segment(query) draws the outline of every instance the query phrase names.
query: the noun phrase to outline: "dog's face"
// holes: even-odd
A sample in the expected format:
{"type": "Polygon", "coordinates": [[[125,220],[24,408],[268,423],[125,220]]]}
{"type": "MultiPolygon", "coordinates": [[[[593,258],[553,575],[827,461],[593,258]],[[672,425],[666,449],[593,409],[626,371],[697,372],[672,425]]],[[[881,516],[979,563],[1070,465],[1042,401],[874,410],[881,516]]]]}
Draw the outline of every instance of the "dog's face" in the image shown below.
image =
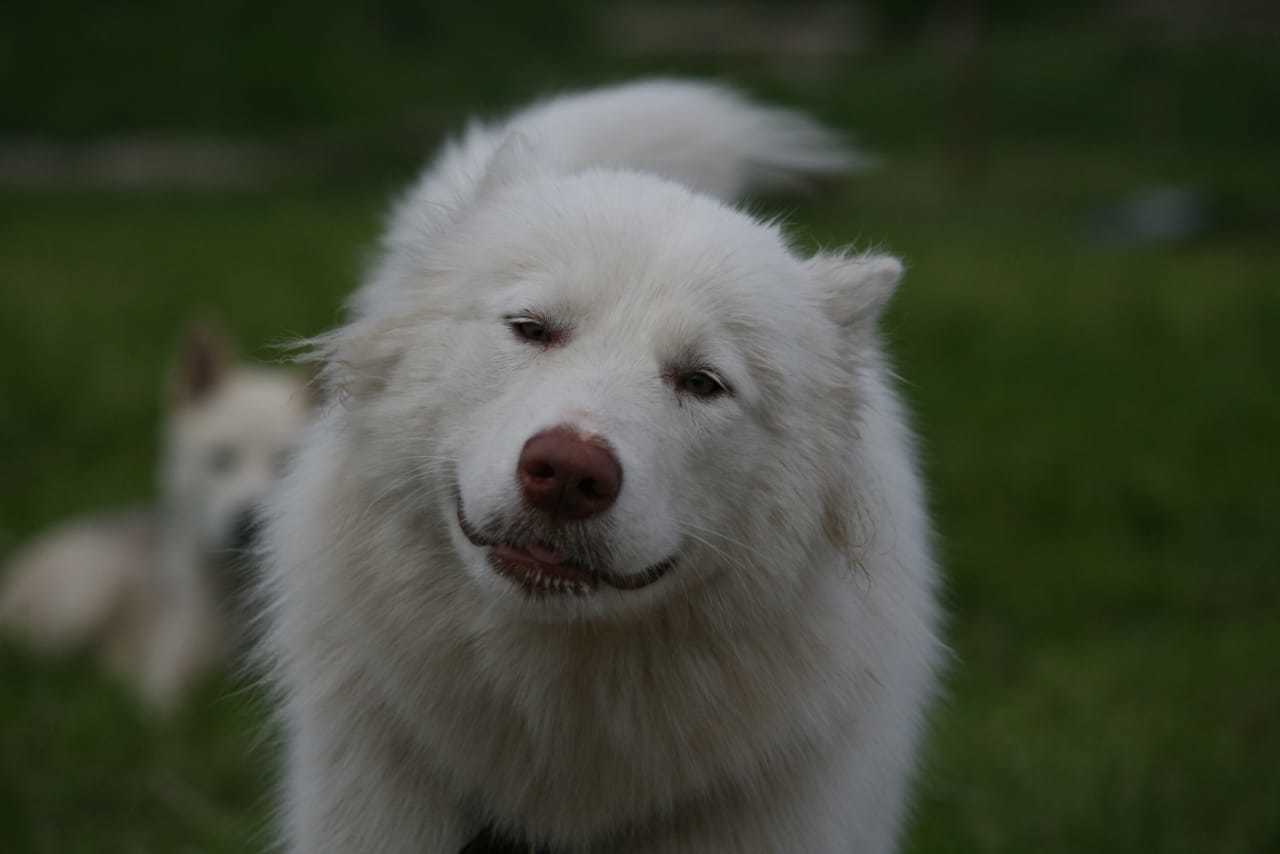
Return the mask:
{"type": "Polygon", "coordinates": [[[721,571],[753,576],[759,585],[784,584],[844,508],[838,486],[853,426],[851,323],[841,323],[837,295],[848,289],[827,285],[828,271],[794,258],[774,228],[666,183],[637,176],[584,176],[501,191],[432,246],[429,264],[414,270],[412,260],[394,274],[421,280],[405,288],[398,330],[382,340],[385,382],[372,392],[363,423],[373,436],[378,458],[395,463],[374,478],[416,482],[405,490],[426,502],[473,583],[525,613],[541,617],[592,616],[651,603],[721,571]]]}
{"type": "Polygon", "coordinates": [[[308,397],[302,380],[288,371],[236,365],[224,340],[208,330],[196,329],[189,335],[173,377],[173,398],[167,425],[167,448],[161,474],[168,508],[175,515],[168,523],[181,526],[193,536],[202,552],[216,559],[231,559],[252,546],[259,505],[286,466],[307,419],[308,397]]]}

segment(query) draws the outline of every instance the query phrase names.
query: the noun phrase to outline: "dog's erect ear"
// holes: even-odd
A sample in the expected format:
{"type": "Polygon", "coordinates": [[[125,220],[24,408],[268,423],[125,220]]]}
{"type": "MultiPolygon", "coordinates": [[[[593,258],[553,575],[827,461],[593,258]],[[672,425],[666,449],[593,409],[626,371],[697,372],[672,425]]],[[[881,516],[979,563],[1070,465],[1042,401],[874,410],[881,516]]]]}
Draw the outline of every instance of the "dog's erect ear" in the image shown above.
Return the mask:
{"type": "Polygon", "coordinates": [[[483,197],[500,189],[541,174],[552,171],[553,159],[549,153],[541,149],[534,139],[518,131],[512,131],[489,160],[477,194],[483,197]]]}
{"type": "Polygon", "coordinates": [[[873,329],[905,270],[899,259],[883,254],[863,254],[819,253],[807,263],[824,293],[828,313],[839,326],[852,331],[869,331],[873,329]]]}
{"type": "Polygon", "coordinates": [[[234,359],[234,350],[230,341],[219,325],[209,320],[205,319],[190,325],[181,343],[177,360],[172,370],[170,381],[171,403],[176,406],[192,405],[205,399],[219,387],[231,369],[234,359]]]}

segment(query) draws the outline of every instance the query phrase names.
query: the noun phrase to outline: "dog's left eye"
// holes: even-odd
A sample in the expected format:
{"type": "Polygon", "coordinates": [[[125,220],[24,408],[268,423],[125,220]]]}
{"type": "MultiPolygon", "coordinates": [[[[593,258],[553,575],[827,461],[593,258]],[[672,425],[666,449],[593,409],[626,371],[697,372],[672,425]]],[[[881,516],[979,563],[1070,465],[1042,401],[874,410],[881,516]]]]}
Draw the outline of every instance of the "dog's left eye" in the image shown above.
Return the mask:
{"type": "Polygon", "coordinates": [[[678,391],[700,398],[712,398],[725,393],[729,390],[718,377],[706,370],[697,370],[683,373],[678,376],[675,384],[678,391]]]}
{"type": "Polygon", "coordinates": [[[525,317],[516,317],[508,320],[508,324],[517,338],[527,342],[545,346],[552,343],[554,339],[553,330],[545,323],[536,319],[525,317]]]}

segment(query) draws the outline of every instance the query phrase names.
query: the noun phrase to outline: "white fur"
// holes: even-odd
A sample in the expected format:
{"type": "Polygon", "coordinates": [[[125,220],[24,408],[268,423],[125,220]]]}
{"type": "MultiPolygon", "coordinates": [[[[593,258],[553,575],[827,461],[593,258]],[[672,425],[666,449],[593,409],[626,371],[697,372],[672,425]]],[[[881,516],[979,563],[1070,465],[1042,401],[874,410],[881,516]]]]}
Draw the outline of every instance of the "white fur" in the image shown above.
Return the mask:
{"type": "Polygon", "coordinates": [[[262,500],[301,431],[307,411],[305,388],[293,374],[273,369],[242,367],[230,370],[197,399],[185,400],[171,411],[166,422],[166,445],[161,467],[160,500],[157,506],[75,519],[52,529],[12,555],[0,578],[0,629],[46,654],[62,654],[90,645],[110,670],[124,678],[152,710],[163,713],[173,710],[195,681],[219,660],[229,636],[227,598],[236,579],[228,577],[239,557],[232,553],[237,522],[262,500]],[[218,453],[229,455],[216,467],[211,458],[218,453]]]}
{"type": "Polygon", "coordinates": [[[874,322],[902,269],[894,259],[844,254],[798,259],[778,230],[720,202],[762,182],[850,165],[850,157],[816,124],[704,85],[663,81],[550,100],[448,148],[394,213],[382,260],[354,302],[351,323],[319,342],[328,380],[340,400],[309,430],[298,465],[278,495],[268,539],[273,659],[290,740],[286,817],[293,852],[455,852],[486,823],[561,852],[886,852],[894,849],[940,650],[929,532],[909,436],[881,354],[874,322]],[[557,424],[604,439],[625,472],[616,506],[563,536],[616,578],[628,579],[675,555],[674,569],[644,588],[533,598],[496,573],[459,527],[457,497],[471,525],[494,532],[531,517],[518,498],[514,464],[529,437],[557,424]],[[704,399],[684,393],[673,378],[705,368],[731,386],[732,394],[704,399]],[[537,315],[564,334],[545,349],[513,336],[509,318],[537,315]]]}

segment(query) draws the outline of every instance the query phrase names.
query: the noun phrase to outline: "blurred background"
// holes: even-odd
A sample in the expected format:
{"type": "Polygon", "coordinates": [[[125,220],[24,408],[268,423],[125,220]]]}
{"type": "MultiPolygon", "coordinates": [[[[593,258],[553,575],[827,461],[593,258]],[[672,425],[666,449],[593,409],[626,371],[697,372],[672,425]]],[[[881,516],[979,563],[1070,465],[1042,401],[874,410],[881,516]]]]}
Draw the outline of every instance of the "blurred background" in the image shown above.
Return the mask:
{"type": "MultiPolygon", "coordinates": [[[[182,327],[197,312],[218,312],[249,356],[278,361],[277,342],[332,327],[374,244],[384,207],[436,145],[471,114],[495,115],[538,94],[657,73],[699,75],[817,114],[879,156],[879,168],[806,197],[762,203],[786,215],[804,244],[878,246],[905,257],[910,270],[887,324],[921,434],[947,576],[954,664],[931,737],[909,839],[910,852],[1280,852],[1280,404],[1280,5],[1254,0],[954,4],[924,0],[755,4],[672,2],[419,3],[395,0],[362,4],[47,0],[4,5],[0,26],[0,558],[58,519],[153,496],[165,377],[182,327]]],[[[240,852],[266,849],[276,748],[259,690],[230,676],[211,679],[172,720],[151,720],[127,691],[80,656],[49,661],[0,645],[0,850],[7,852],[240,852]]]]}

